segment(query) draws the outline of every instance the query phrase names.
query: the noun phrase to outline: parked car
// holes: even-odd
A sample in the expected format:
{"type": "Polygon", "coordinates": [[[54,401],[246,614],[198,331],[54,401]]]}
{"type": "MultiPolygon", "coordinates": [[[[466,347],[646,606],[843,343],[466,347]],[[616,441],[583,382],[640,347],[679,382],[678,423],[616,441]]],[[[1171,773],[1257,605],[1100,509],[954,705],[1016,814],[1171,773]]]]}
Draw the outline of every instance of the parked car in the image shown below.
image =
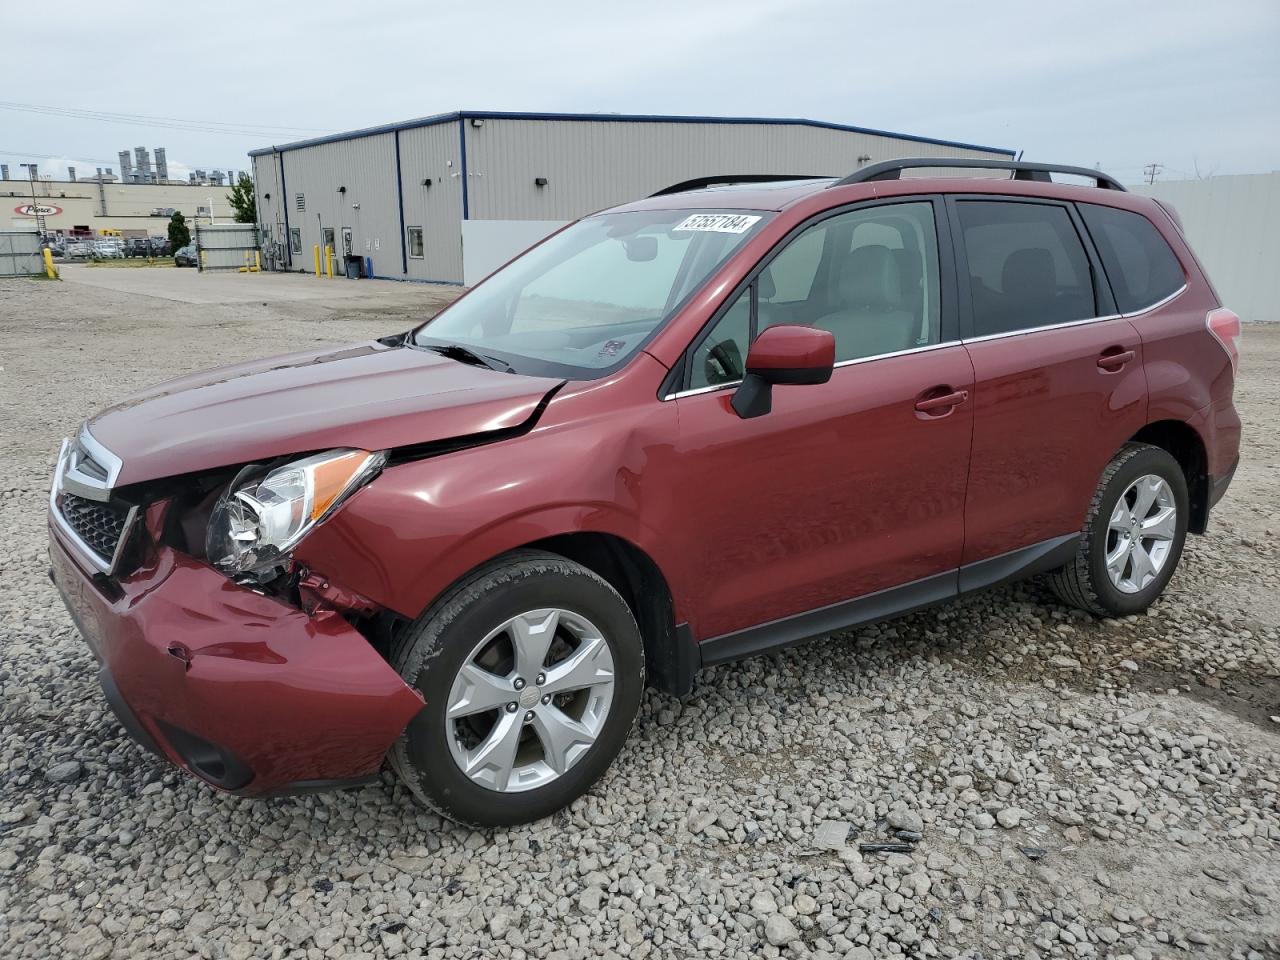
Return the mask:
{"type": "Polygon", "coordinates": [[[87,259],[93,255],[93,250],[92,243],[79,240],[68,240],[64,246],[63,255],[66,259],[87,259]]]}
{"type": "Polygon", "coordinates": [[[162,238],[154,237],[138,237],[136,238],[128,238],[125,242],[124,252],[126,257],[155,257],[167,255],[169,251],[168,241],[162,238]]]}
{"type": "Polygon", "coordinates": [[[181,248],[174,253],[174,262],[176,267],[197,267],[199,264],[198,252],[195,244],[190,244],[181,248]]]}
{"type": "Polygon", "coordinates": [[[1241,323],[1220,302],[1170,210],[1095,171],[1002,161],[944,163],[1015,171],[1014,179],[898,177],[942,160],[872,164],[846,178],[686,184],[580,220],[524,254],[417,329],[376,341],[315,349],[174,379],[97,414],[60,450],[49,508],[53,578],[98,660],[106,699],[135,739],[219,789],[250,795],[367,783],[386,760],[412,792],[448,817],[477,825],[511,824],[548,815],[583,793],[622,749],[647,682],[677,695],[689,691],[699,670],[1042,572],[1063,601],[1103,617],[1140,614],[1164,591],[1189,533],[1203,533],[1237,466],[1240,424],[1232,399],[1241,323]],[[1062,172],[1096,178],[1097,187],[1048,182],[1062,172]]]}
{"type": "Polygon", "coordinates": [[[95,259],[115,259],[124,257],[122,240],[111,236],[92,240],[92,254],[95,259]]]}

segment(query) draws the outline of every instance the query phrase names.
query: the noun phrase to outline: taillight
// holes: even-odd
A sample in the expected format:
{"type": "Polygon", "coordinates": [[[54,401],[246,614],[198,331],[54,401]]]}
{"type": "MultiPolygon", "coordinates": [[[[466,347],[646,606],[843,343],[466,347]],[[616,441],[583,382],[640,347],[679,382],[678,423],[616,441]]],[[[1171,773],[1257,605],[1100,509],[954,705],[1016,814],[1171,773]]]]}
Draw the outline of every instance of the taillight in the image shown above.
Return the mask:
{"type": "Polygon", "coordinates": [[[1227,353],[1232,365],[1233,373],[1239,369],[1239,341],[1242,331],[1240,318],[1231,310],[1224,308],[1217,308],[1206,313],[1206,325],[1208,330],[1221,345],[1227,353]]]}

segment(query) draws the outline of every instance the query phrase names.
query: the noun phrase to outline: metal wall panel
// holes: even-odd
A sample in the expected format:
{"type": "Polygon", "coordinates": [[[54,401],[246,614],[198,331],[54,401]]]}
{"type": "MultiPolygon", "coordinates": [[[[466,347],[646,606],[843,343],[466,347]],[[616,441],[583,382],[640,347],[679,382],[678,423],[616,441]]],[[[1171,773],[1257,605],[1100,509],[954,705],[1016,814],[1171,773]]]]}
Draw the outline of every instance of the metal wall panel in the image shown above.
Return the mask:
{"type": "Polygon", "coordinates": [[[1218,176],[1205,180],[1162,182],[1132,186],[1128,189],[1172,205],[1183,222],[1186,236],[1225,305],[1250,322],[1280,321],[1280,232],[1275,228],[1280,219],[1280,171],[1266,174],[1218,176]]]}
{"type": "Polygon", "coordinates": [[[461,148],[457,121],[400,131],[401,177],[406,228],[420,225],[424,230],[423,259],[408,258],[408,275],[409,279],[457,283],[463,281],[461,228],[462,208],[461,148]],[[422,182],[428,178],[431,182],[428,187],[422,182]]]}
{"type": "Polygon", "coordinates": [[[287,265],[287,235],[285,231],[284,199],[280,176],[280,154],[252,156],[258,224],[264,269],[284,269],[287,265]]]}
{"type": "Polygon", "coordinates": [[[351,228],[355,255],[372,257],[376,276],[460,283],[464,279],[461,219],[564,221],[649,194],[672,183],[711,173],[844,174],[861,164],[899,156],[1007,157],[1000,152],[906,140],[880,134],[788,123],[675,122],[659,119],[632,120],[486,117],[443,118],[440,122],[297,146],[253,157],[265,256],[272,252],[271,241],[279,243],[281,269],[313,270],[313,245],[321,243],[321,227],[333,227],[336,252],[341,256],[342,227],[351,228]],[[423,258],[407,258],[406,228],[424,227],[423,258]],[[301,231],[301,253],[288,254],[289,227],[301,231]],[[297,209],[297,194],[305,196],[305,210],[297,209]],[[397,193],[397,140],[399,147],[399,197],[397,193]],[[548,179],[544,187],[535,186],[538,176],[548,179]]]}
{"type": "Polygon", "coordinates": [[[902,156],[1008,158],[1004,154],[796,124],[781,124],[489,119],[477,128],[466,121],[469,212],[473,219],[565,220],[640,197],[682,180],[714,173],[739,174],[770,173],[844,175],[864,164],[902,156]],[[549,180],[544,188],[534,185],[539,176],[549,180]]]}
{"type": "Polygon", "coordinates": [[[394,134],[385,134],[289,151],[280,155],[283,163],[282,189],[289,227],[300,231],[301,249],[289,257],[290,269],[306,271],[314,270],[313,246],[322,244],[322,229],[333,228],[337,272],[343,272],[343,230],[351,229],[353,255],[372,260],[374,275],[396,278],[403,276],[400,241],[399,213],[395,185],[394,134]],[[302,210],[298,204],[298,195],[303,197],[302,210]]]}

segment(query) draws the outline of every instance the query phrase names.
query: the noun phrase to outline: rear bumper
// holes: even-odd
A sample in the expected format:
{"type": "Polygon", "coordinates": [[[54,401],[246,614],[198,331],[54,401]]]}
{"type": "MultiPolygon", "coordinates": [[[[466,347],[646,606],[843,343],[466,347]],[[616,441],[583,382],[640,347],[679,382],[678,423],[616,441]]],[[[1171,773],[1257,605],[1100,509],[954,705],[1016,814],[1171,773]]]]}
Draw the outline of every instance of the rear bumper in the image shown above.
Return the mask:
{"type": "Polygon", "coordinates": [[[242,795],[301,792],[363,783],[375,778],[387,750],[424,703],[417,691],[406,685],[357,630],[336,614],[315,617],[233,583],[208,566],[164,547],[152,560],[118,583],[80,568],[50,525],[51,576],[78,627],[101,665],[99,677],[108,703],[131,738],[217,788],[242,795]]]}

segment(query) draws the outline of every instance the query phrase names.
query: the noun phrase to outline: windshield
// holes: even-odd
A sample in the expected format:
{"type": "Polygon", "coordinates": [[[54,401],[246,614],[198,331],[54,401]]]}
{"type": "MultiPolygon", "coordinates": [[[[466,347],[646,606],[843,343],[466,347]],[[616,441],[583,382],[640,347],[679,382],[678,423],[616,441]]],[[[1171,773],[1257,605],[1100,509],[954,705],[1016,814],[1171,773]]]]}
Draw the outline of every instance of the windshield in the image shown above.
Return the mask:
{"type": "Polygon", "coordinates": [[[686,209],[600,214],[575,223],[502,269],[413,334],[412,343],[423,348],[459,345],[521,373],[581,379],[595,377],[624,363],[770,215],[766,212],[686,209]]]}

